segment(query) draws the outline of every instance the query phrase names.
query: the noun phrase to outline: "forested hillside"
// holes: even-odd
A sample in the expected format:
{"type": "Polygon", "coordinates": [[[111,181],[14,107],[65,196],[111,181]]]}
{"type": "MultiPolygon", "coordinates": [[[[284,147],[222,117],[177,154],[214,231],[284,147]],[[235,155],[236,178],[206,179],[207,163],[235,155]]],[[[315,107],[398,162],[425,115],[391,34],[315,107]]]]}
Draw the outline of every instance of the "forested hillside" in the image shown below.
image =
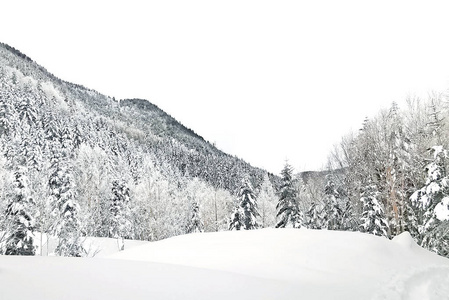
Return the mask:
{"type": "MultiPolygon", "coordinates": [[[[81,86],[60,80],[17,50],[5,44],[0,44],[0,141],[1,145],[0,208],[0,231],[6,232],[0,239],[6,240],[10,228],[18,228],[10,238],[13,242],[36,231],[65,236],[73,241],[84,235],[94,236],[123,237],[147,240],[156,240],[187,232],[196,206],[200,207],[203,230],[214,231],[227,229],[229,217],[235,205],[235,197],[243,178],[249,178],[255,187],[260,187],[265,179],[271,188],[271,183],[265,171],[251,166],[242,160],[222,152],[148,101],[136,99],[117,100],[81,86]]],[[[73,243],[61,241],[60,254],[72,255],[61,245],[73,243]]]]}

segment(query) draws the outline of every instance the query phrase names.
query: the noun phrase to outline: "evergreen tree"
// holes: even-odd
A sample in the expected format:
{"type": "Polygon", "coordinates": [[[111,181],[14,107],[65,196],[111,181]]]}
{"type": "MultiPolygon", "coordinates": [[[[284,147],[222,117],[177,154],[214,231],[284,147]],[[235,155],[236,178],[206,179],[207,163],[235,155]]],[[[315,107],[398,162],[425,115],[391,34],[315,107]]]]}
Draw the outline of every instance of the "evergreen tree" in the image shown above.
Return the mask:
{"type": "Polygon", "coordinates": [[[19,116],[22,122],[27,124],[30,126],[34,125],[36,121],[37,117],[37,112],[35,106],[33,102],[30,98],[26,97],[25,97],[20,100],[18,108],[19,114],[19,116]]]}
{"type": "Polygon", "coordinates": [[[5,255],[35,255],[35,248],[33,244],[33,239],[34,219],[31,212],[31,207],[33,203],[28,186],[27,171],[26,167],[19,167],[15,174],[14,189],[14,193],[6,209],[6,216],[8,225],[6,236],[5,255]]]}
{"type": "Polygon", "coordinates": [[[323,227],[332,230],[339,230],[342,226],[342,222],[343,212],[340,206],[341,198],[340,200],[340,195],[337,190],[335,186],[334,179],[331,173],[326,176],[327,182],[325,187],[324,210],[324,222],[323,227]]]}
{"type": "Polygon", "coordinates": [[[129,189],[125,182],[116,180],[113,183],[112,192],[113,196],[111,200],[110,212],[111,214],[110,226],[109,231],[111,236],[117,239],[119,247],[119,250],[124,250],[124,238],[130,236],[130,214],[129,201],[130,203],[129,189]]]}
{"type": "Polygon", "coordinates": [[[427,178],[425,186],[415,192],[410,198],[415,207],[415,212],[418,223],[417,229],[418,235],[418,241],[420,245],[441,255],[447,255],[449,251],[449,225],[447,221],[444,217],[444,209],[448,210],[447,205],[449,194],[449,179],[446,172],[445,162],[448,156],[447,151],[441,146],[435,146],[430,149],[433,155],[433,160],[426,166],[427,178]]]}
{"type": "Polygon", "coordinates": [[[349,231],[358,230],[358,226],[354,216],[353,207],[351,203],[350,199],[346,199],[343,211],[341,229],[347,231],[349,231]]]}
{"type": "Polygon", "coordinates": [[[241,207],[240,206],[236,206],[238,207],[235,207],[231,215],[229,226],[229,230],[240,230],[245,228],[244,219],[244,214],[241,207]]]}
{"type": "Polygon", "coordinates": [[[313,200],[308,210],[306,213],[306,219],[305,226],[310,229],[320,229],[325,228],[325,218],[323,215],[323,209],[314,201],[313,200]]]}
{"type": "Polygon", "coordinates": [[[251,184],[248,179],[244,179],[241,186],[238,196],[240,202],[239,205],[243,214],[243,222],[244,228],[242,229],[249,230],[256,229],[260,226],[257,221],[259,214],[257,206],[257,200],[255,195],[251,184]]]}
{"type": "Polygon", "coordinates": [[[201,220],[199,203],[197,202],[193,202],[192,207],[192,215],[187,226],[187,233],[202,233],[204,230],[204,226],[202,221],[201,220]]]}
{"type": "Polygon", "coordinates": [[[437,253],[442,256],[449,257],[449,197],[447,196],[439,203],[438,203],[434,211],[435,217],[435,228],[433,234],[433,240],[429,248],[437,253]]]}
{"type": "Polygon", "coordinates": [[[53,232],[58,236],[58,244],[55,251],[58,256],[70,256],[79,257],[84,255],[84,250],[81,241],[81,226],[78,214],[79,214],[80,208],[75,198],[74,181],[70,172],[68,164],[64,157],[64,152],[58,147],[58,143],[53,143],[52,151],[51,172],[48,183],[50,196],[50,204],[56,217],[56,221],[53,227],[53,232]]]}
{"type": "Polygon", "coordinates": [[[297,192],[294,186],[293,173],[293,169],[287,162],[281,173],[282,177],[282,182],[279,193],[279,201],[276,207],[277,211],[277,218],[280,218],[275,228],[286,227],[300,228],[303,222],[303,214],[299,208],[297,201],[297,192]]]}
{"type": "Polygon", "coordinates": [[[373,184],[367,184],[362,192],[360,201],[363,203],[362,223],[360,226],[362,231],[375,235],[388,237],[388,225],[384,211],[382,207],[377,198],[379,194],[375,185],[373,184]]]}
{"type": "Polygon", "coordinates": [[[11,129],[11,124],[13,120],[14,108],[10,101],[8,101],[8,95],[3,94],[1,90],[0,93],[0,136],[3,134],[8,134],[11,129]]]}

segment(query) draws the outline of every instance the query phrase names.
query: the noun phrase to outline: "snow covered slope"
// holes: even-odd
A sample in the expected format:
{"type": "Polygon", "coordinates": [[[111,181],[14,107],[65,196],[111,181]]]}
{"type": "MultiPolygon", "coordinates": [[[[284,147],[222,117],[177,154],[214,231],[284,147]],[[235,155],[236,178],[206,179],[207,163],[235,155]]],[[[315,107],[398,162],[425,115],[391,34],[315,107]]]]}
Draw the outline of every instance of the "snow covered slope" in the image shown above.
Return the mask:
{"type": "Polygon", "coordinates": [[[0,256],[0,299],[193,299],[439,299],[449,299],[449,260],[438,256],[417,246],[406,232],[392,241],[371,235],[351,232],[320,231],[301,229],[265,229],[250,231],[209,233],[181,236],[157,242],[149,243],[116,253],[107,258],[82,259],[53,257],[22,257],[0,256]]]}
{"type": "MultiPolygon", "coordinates": [[[[216,270],[222,270],[260,278],[289,282],[295,295],[300,295],[302,299],[366,299],[380,297],[380,299],[400,299],[401,295],[408,293],[412,287],[409,282],[425,275],[435,273],[432,278],[434,285],[440,285],[438,290],[435,286],[429,293],[435,293],[435,299],[449,299],[449,260],[438,256],[423,249],[416,245],[408,233],[403,233],[392,241],[388,239],[366,234],[353,232],[340,232],[323,230],[289,229],[263,229],[265,230],[197,234],[177,237],[137,247],[112,255],[113,258],[159,262],[216,270]]],[[[421,281],[412,286],[417,289],[421,281]]],[[[418,299],[428,299],[422,296],[418,299]]]]}
{"type": "Polygon", "coordinates": [[[291,287],[286,283],[260,279],[231,273],[164,264],[100,259],[84,259],[53,257],[12,257],[0,256],[0,299],[5,300],[13,299],[18,300],[26,299],[41,300],[76,300],[155,299],[275,299],[291,287]]]}

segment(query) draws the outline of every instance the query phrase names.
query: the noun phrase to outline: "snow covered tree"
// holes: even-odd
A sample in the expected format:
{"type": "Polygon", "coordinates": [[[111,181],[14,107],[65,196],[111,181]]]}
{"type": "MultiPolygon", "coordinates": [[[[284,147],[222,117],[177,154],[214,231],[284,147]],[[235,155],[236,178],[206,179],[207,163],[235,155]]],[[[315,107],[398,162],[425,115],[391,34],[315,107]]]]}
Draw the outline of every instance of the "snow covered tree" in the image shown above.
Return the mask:
{"type": "Polygon", "coordinates": [[[239,201],[239,205],[242,211],[243,222],[244,228],[242,229],[248,230],[257,229],[259,226],[257,219],[259,215],[257,204],[257,200],[251,184],[248,179],[244,179],[240,188],[238,195],[239,201]]]}
{"type": "Polygon", "coordinates": [[[419,211],[418,206],[413,203],[411,199],[409,199],[406,203],[404,210],[404,221],[405,223],[404,230],[409,232],[416,240],[420,240],[418,215],[419,211]]]}
{"type": "Polygon", "coordinates": [[[325,228],[325,217],[323,216],[324,212],[322,208],[314,201],[313,200],[310,206],[305,215],[306,215],[306,220],[304,225],[308,228],[311,229],[320,229],[325,228]]]}
{"type": "Polygon", "coordinates": [[[448,157],[447,151],[441,146],[433,146],[430,150],[433,155],[432,161],[426,166],[427,178],[425,186],[413,193],[410,199],[414,205],[418,226],[417,230],[419,234],[417,238],[420,245],[428,249],[436,252],[442,255],[447,255],[449,251],[447,246],[449,245],[449,232],[448,221],[445,217],[445,211],[449,211],[448,205],[449,203],[449,179],[447,175],[445,162],[448,157]]]}
{"type": "Polygon", "coordinates": [[[343,213],[340,202],[341,202],[340,195],[337,190],[335,184],[334,179],[332,174],[328,174],[326,177],[327,182],[325,187],[324,208],[324,222],[323,227],[332,230],[337,230],[341,229],[341,225],[342,221],[343,213]]]}
{"type": "Polygon", "coordinates": [[[382,207],[377,198],[379,194],[375,185],[369,182],[364,188],[361,194],[361,198],[360,200],[363,204],[363,211],[360,225],[362,232],[366,232],[375,235],[388,237],[388,225],[384,211],[382,207]]]}
{"type": "Polygon", "coordinates": [[[21,99],[20,100],[18,108],[19,114],[19,116],[22,121],[30,126],[34,124],[36,122],[37,116],[37,112],[34,104],[32,99],[26,96],[21,99]]]}
{"type": "Polygon", "coordinates": [[[293,177],[293,168],[287,163],[286,163],[281,173],[282,178],[282,182],[279,193],[279,201],[276,207],[277,211],[277,218],[280,218],[275,228],[286,227],[300,228],[303,222],[303,214],[298,205],[297,200],[297,190],[295,189],[293,177]]]}
{"type": "Polygon", "coordinates": [[[388,113],[383,120],[382,129],[385,140],[386,155],[383,163],[384,167],[384,174],[382,186],[385,209],[390,228],[390,233],[392,237],[410,229],[407,225],[409,198],[415,189],[414,182],[416,177],[421,178],[421,169],[414,167],[419,165],[421,151],[417,149],[417,145],[418,139],[412,135],[410,129],[417,125],[405,124],[406,120],[404,112],[400,110],[397,104],[393,103],[388,113]]]}
{"type": "Polygon", "coordinates": [[[264,175],[264,179],[261,186],[258,198],[260,217],[261,227],[263,228],[270,227],[274,227],[276,224],[276,202],[277,198],[273,187],[270,181],[268,174],[267,173],[264,175]]]}
{"type": "Polygon", "coordinates": [[[112,169],[111,156],[107,154],[104,150],[97,146],[91,147],[83,142],[79,147],[74,165],[73,173],[75,179],[79,204],[84,212],[82,216],[82,223],[86,229],[86,234],[90,236],[106,237],[110,236],[109,229],[110,214],[111,188],[114,175],[112,169]]]}
{"type": "Polygon", "coordinates": [[[84,255],[84,250],[81,241],[81,226],[78,214],[79,214],[80,208],[76,200],[74,181],[70,172],[68,164],[64,157],[64,152],[58,148],[58,143],[53,143],[50,176],[48,182],[50,198],[49,201],[56,219],[53,228],[53,233],[57,235],[58,239],[58,244],[55,251],[58,256],[68,256],[79,257],[84,255]]]}
{"type": "Polygon", "coordinates": [[[437,204],[434,211],[435,217],[435,222],[433,234],[433,240],[429,248],[437,253],[442,256],[449,257],[449,197],[446,196],[441,202],[437,204]]]}
{"type": "Polygon", "coordinates": [[[442,136],[443,118],[441,117],[441,113],[438,107],[439,97],[434,98],[433,96],[430,100],[429,111],[428,118],[429,116],[429,121],[426,127],[426,128],[430,134],[434,137],[435,142],[439,144],[442,144],[442,136]]]}
{"type": "Polygon", "coordinates": [[[204,230],[204,226],[202,221],[201,220],[199,203],[197,202],[193,202],[192,207],[192,215],[187,226],[187,233],[202,233],[204,230]]]}
{"type": "Polygon", "coordinates": [[[124,250],[124,238],[129,237],[131,233],[130,219],[130,214],[129,201],[130,203],[129,189],[124,181],[115,180],[113,183],[112,192],[113,195],[111,200],[110,213],[110,223],[109,232],[110,236],[116,238],[119,246],[119,250],[124,250]]]}
{"type": "Polygon", "coordinates": [[[358,230],[358,227],[357,222],[354,216],[353,207],[352,203],[351,203],[350,199],[346,199],[343,210],[342,219],[341,229],[347,231],[354,231],[358,230]]]}
{"type": "Polygon", "coordinates": [[[14,113],[14,108],[10,101],[8,101],[8,95],[3,94],[0,90],[0,136],[3,134],[8,134],[11,129],[12,118],[14,113]]]}
{"type": "Polygon", "coordinates": [[[244,229],[245,224],[244,223],[244,215],[241,207],[240,206],[236,206],[238,207],[235,207],[231,215],[229,225],[229,230],[239,230],[244,229]]]}
{"type": "Polygon", "coordinates": [[[18,169],[15,173],[14,192],[8,205],[5,212],[8,225],[6,235],[6,240],[4,254],[9,255],[35,255],[35,248],[33,244],[33,240],[34,218],[31,213],[32,209],[33,201],[30,195],[30,191],[28,186],[27,171],[26,167],[18,167],[18,169]]]}

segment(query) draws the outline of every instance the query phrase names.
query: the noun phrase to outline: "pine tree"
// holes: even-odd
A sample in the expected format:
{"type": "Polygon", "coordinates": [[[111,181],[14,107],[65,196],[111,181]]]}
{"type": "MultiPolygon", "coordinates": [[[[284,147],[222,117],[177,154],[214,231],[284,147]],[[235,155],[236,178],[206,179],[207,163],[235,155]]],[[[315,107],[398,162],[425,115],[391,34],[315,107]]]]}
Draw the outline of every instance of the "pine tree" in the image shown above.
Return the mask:
{"type": "Polygon", "coordinates": [[[243,225],[244,225],[243,229],[248,230],[256,229],[260,226],[257,221],[259,214],[257,206],[257,200],[255,195],[251,184],[248,179],[244,179],[241,186],[238,196],[240,202],[239,205],[242,211],[243,215],[243,225]]]}
{"type": "Polygon", "coordinates": [[[245,228],[244,219],[244,214],[241,207],[240,206],[236,206],[238,207],[235,207],[231,215],[229,225],[229,230],[240,230],[245,228]]]}
{"type": "Polygon", "coordinates": [[[113,196],[111,200],[111,204],[110,208],[111,218],[109,232],[111,236],[117,239],[119,247],[119,250],[124,250],[124,238],[130,236],[130,214],[129,201],[130,203],[129,189],[124,181],[115,180],[113,183],[112,192],[113,196]]]}
{"type": "Polygon", "coordinates": [[[375,185],[371,183],[366,185],[362,192],[360,201],[363,203],[362,223],[360,226],[362,231],[375,235],[388,237],[388,225],[384,211],[382,207],[377,198],[379,194],[375,185]]]}
{"type": "Polygon", "coordinates": [[[5,255],[35,255],[35,248],[33,244],[34,217],[32,216],[31,207],[33,203],[28,186],[27,171],[26,167],[19,167],[15,173],[14,190],[11,200],[7,206],[6,211],[7,224],[9,225],[7,229],[5,251],[5,255]]]}
{"type": "Polygon", "coordinates": [[[449,197],[447,196],[442,199],[440,203],[438,203],[434,210],[435,220],[435,228],[433,234],[433,240],[430,248],[437,253],[442,256],[449,257],[449,197]]]}
{"type": "Polygon", "coordinates": [[[12,117],[14,113],[14,108],[10,101],[8,101],[8,95],[4,95],[1,90],[0,93],[0,136],[3,134],[8,134],[11,129],[12,117]]]}
{"type": "Polygon", "coordinates": [[[188,223],[187,228],[187,233],[202,233],[204,230],[204,226],[202,221],[201,220],[199,203],[197,202],[193,202],[192,207],[192,214],[191,218],[188,223]]]}
{"type": "Polygon", "coordinates": [[[56,221],[53,227],[53,232],[58,236],[58,244],[55,251],[58,256],[68,256],[79,257],[84,255],[84,250],[81,241],[81,226],[78,214],[79,214],[80,208],[75,198],[75,188],[73,179],[67,162],[64,156],[64,152],[58,147],[58,143],[53,143],[52,151],[51,172],[48,183],[50,192],[50,204],[56,217],[56,221]]]}
{"type": "Polygon", "coordinates": [[[34,101],[27,97],[23,97],[20,101],[18,109],[19,113],[19,116],[22,122],[27,124],[31,126],[36,122],[37,116],[37,112],[34,103],[33,104],[34,101]]]}
{"type": "Polygon", "coordinates": [[[341,229],[342,225],[343,212],[340,206],[341,198],[340,200],[340,195],[337,190],[335,186],[333,175],[331,174],[326,176],[327,182],[325,188],[324,209],[324,215],[325,219],[324,222],[323,227],[332,230],[337,230],[341,229]]]}
{"type": "Polygon", "coordinates": [[[351,203],[350,199],[346,199],[343,211],[341,229],[345,231],[354,231],[358,230],[358,227],[357,222],[354,216],[353,207],[351,203]]]}
{"type": "Polygon", "coordinates": [[[411,196],[405,204],[404,213],[404,217],[405,223],[404,230],[409,232],[411,235],[413,237],[420,242],[422,240],[421,237],[420,239],[418,214],[420,213],[420,209],[418,207],[417,203],[414,203],[413,199],[411,196]]]}
{"type": "Polygon", "coordinates": [[[448,209],[447,204],[449,197],[449,180],[445,166],[445,162],[448,157],[447,151],[441,146],[433,146],[430,150],[433,155],[433,160],[426,166],[427,178],[425,186],[413,193],[410,199],[414,206],[418,225],[417,227],[418,235],[417,239],[420,245],[441,255],[447,255],[449,242],[449,225],[447,220],[443,217],[444,213],[444,209],[448,209]]]}
{"type": "Polygon", "coordinates": [[[323,215],[323,209],[314,201],[313,200],[308,210],[306,213],[306,221],[304,225],[308,228],[311,229],[320,229],[325,228],[325,219],[323,215]]]}
{"type": "Polygon", "coordinates": [[[297,192],[294,186],[293,175],[293,169],[287,162],[281,173],[282,177],[282,182],[279,193],[279,201],[276,207],[277,211],[277,218],[280,218],[275,228],[286,227],[300,228],[303,222],[303,214],[299,208],[297,201],[297,192]]]}

